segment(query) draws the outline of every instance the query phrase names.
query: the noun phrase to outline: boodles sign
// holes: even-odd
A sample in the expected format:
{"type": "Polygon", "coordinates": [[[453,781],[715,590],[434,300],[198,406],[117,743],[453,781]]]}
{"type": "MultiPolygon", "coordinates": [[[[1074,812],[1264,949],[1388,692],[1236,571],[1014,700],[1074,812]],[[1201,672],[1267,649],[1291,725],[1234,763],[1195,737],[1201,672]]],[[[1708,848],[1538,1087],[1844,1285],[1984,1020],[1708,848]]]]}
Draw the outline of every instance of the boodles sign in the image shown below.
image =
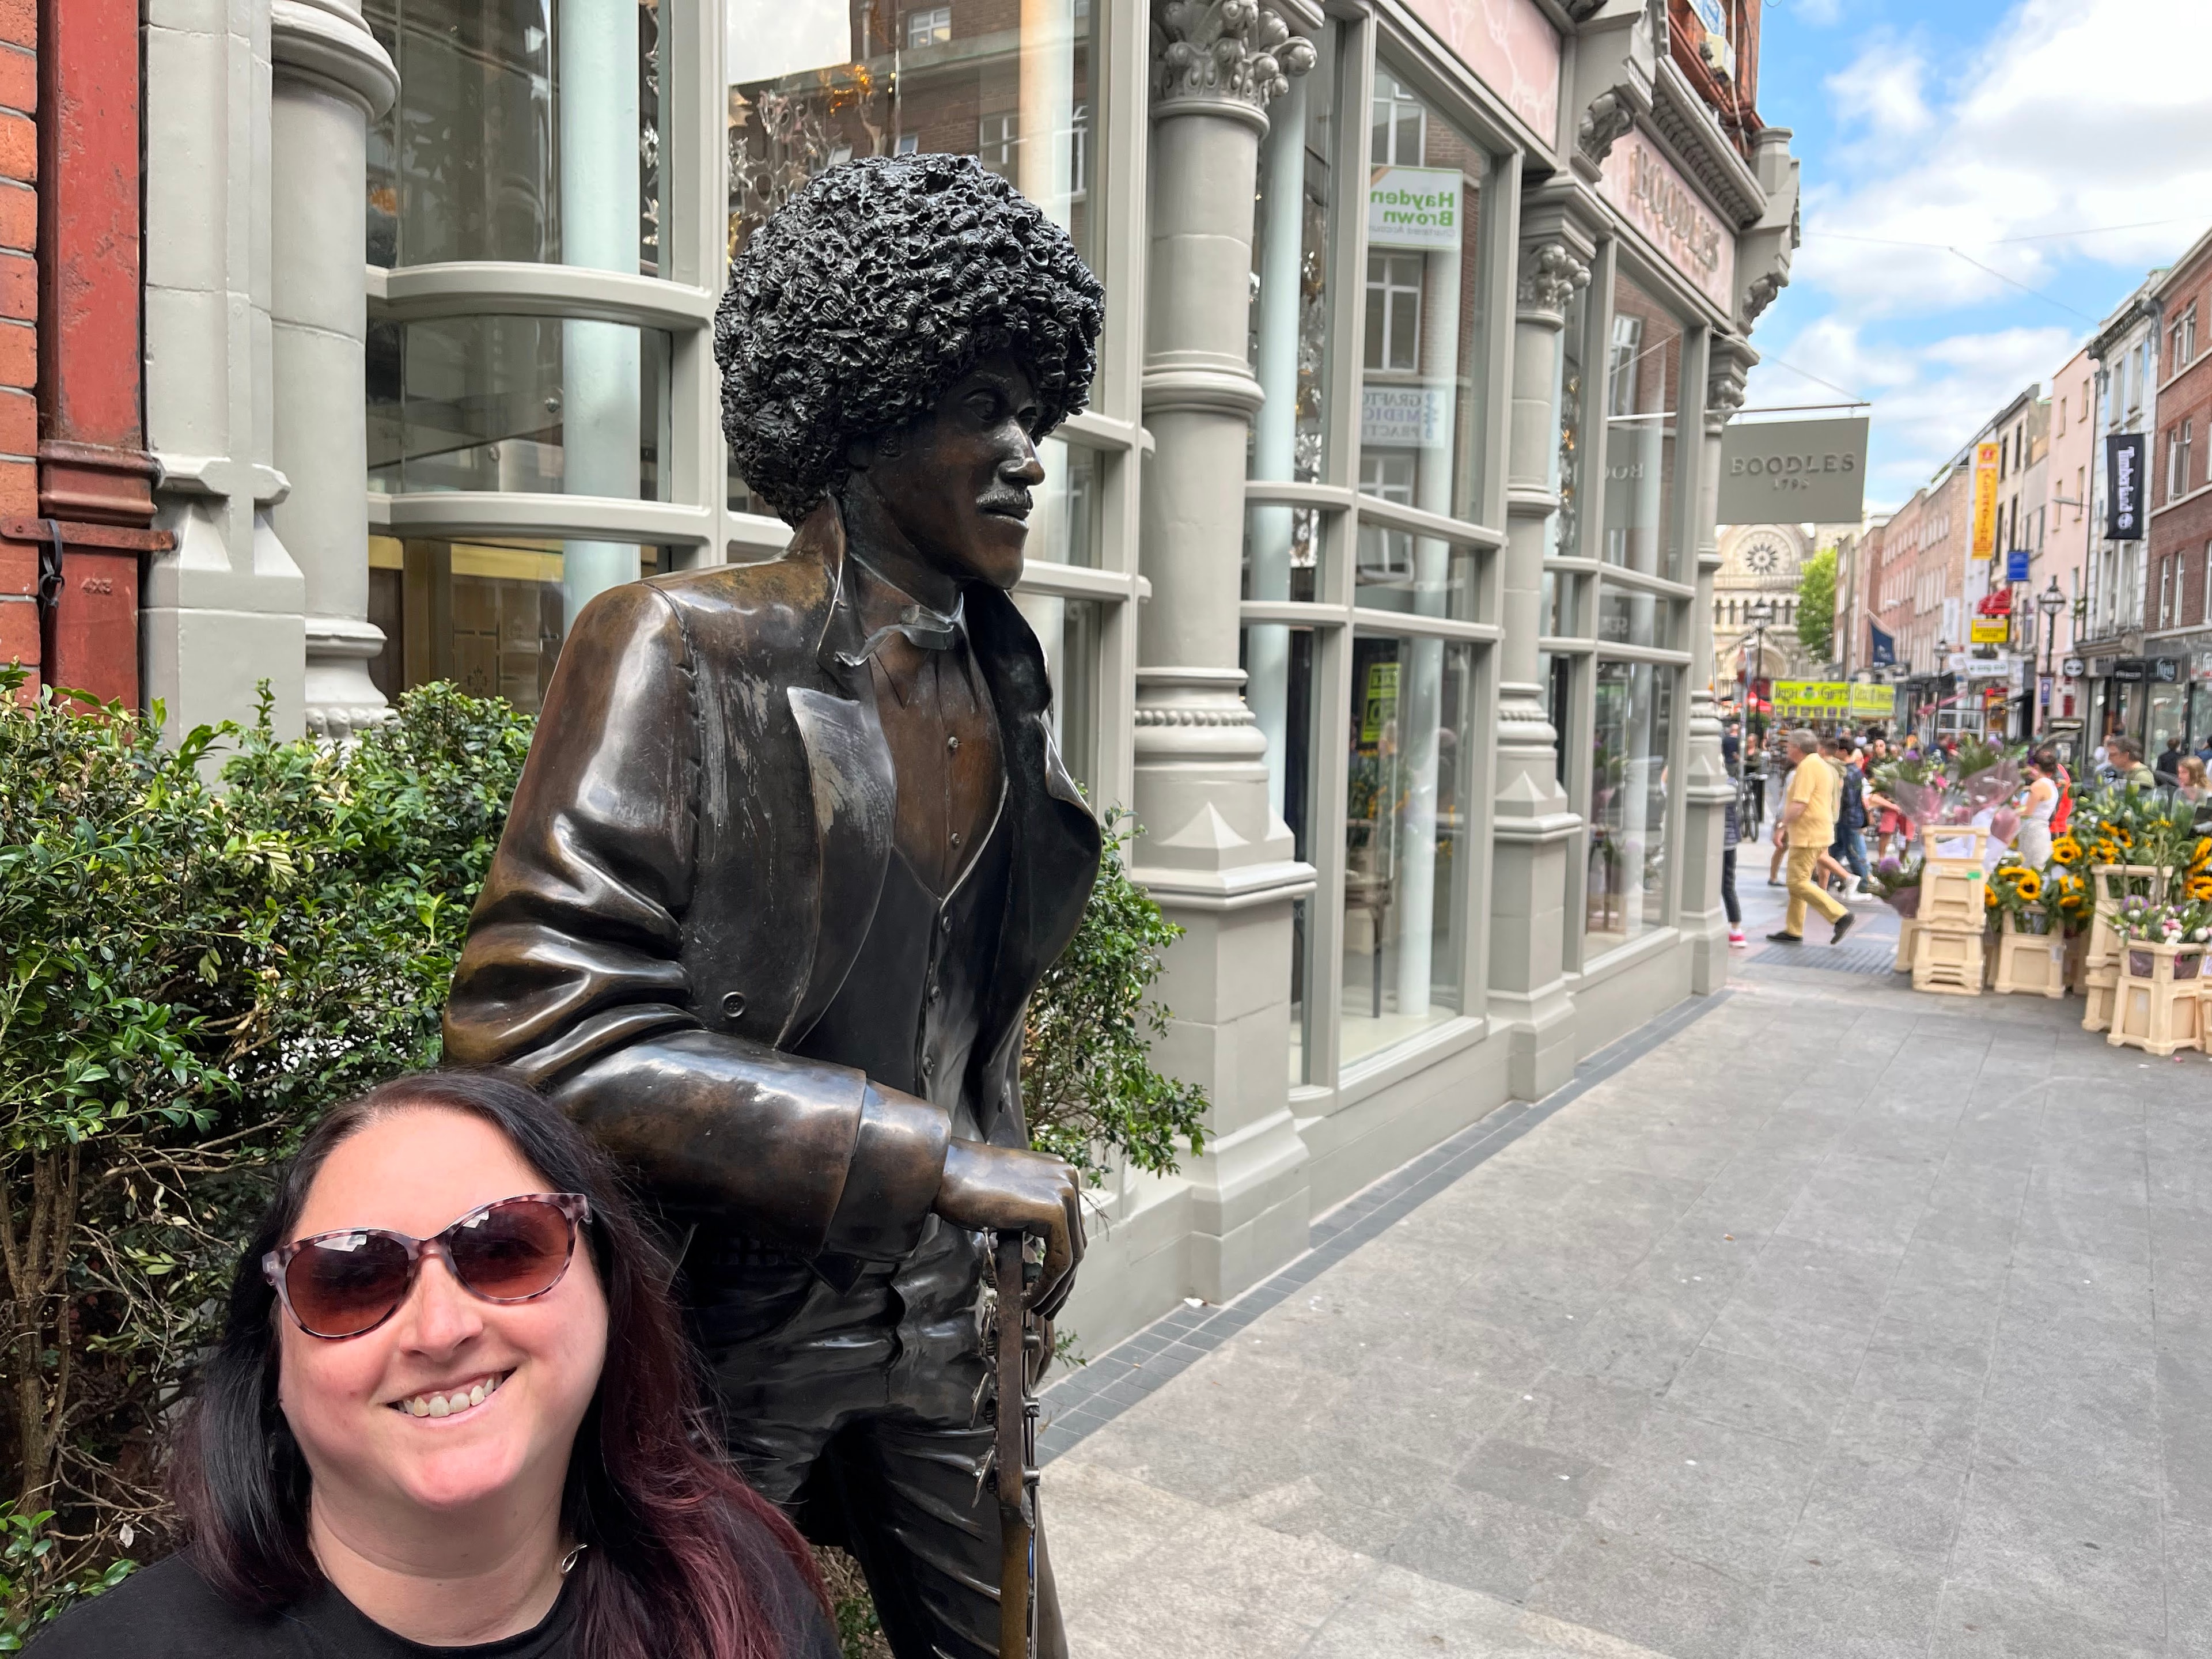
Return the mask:
{"type": "Polygon", "coordinates": [[[1862,516],[1869,419],[1863,417],[1768,422],[1733,421],[1723,430],[1718,524],[1782,523],[1856,523],[1862,516]]]}

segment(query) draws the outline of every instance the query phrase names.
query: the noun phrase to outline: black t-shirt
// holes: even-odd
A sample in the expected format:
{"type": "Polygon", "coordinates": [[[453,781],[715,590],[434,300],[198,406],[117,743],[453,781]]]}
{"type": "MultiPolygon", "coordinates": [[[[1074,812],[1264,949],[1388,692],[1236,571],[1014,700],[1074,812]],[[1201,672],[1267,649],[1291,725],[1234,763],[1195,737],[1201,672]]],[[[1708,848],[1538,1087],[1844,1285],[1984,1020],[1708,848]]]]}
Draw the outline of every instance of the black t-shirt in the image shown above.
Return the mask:
{"type": "MultiPolygon", "coordinates": [[[[430,1646],[408,1640],[377,1625],[328,1584],[299,1603],[272,1614],[247,1613],[215,1591],[180,1554],[137,1572],[113,1589],[71,1610],[29,1644],[35,1659],[583,1659],[575,1648],[576,1598],[566,1584],[550,1613],[534,1629],[495,1641],[461,1646],[430,1646]]],[[[798,1627],[784,1631],[787,1659],[839,1659],[835,1633],[794,1572],[763,1598],[798,1627]]]]}

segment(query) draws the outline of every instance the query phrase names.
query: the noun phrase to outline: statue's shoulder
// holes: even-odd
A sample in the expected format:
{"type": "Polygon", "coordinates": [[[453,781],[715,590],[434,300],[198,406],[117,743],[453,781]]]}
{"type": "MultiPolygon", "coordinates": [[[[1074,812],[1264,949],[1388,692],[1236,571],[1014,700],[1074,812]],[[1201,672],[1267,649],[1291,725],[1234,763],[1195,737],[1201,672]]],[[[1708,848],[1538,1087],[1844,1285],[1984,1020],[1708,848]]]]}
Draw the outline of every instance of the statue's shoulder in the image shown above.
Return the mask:
{"type": "Polygon", "coordinates": [[[672,605],[695,648],[706,656],[737,652],[752,659],[787,651],[811,653],[835,604],[836,584],[821,559],[808,550],[796,547],[780,558],[753,564],[710,566],[648,578],[647,583],[672,605]]]}

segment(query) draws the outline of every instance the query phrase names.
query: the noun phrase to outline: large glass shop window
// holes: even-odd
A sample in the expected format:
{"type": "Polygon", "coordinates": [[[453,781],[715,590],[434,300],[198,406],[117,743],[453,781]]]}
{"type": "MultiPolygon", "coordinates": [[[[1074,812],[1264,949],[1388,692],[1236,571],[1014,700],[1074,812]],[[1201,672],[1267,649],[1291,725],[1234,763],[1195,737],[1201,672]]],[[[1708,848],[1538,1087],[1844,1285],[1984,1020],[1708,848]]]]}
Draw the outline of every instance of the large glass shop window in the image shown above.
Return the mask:
{"type": "MultiPolygon", "coordinates": [[[[435,680],[452,680],[473,696],[500,696],[527,713],[539,710],[565,630],[564,544],[550,540],[508,539],[463,542],[371,536],[369,619],[386,635],[383,650],[368,665],[372,679],[388,698],[396,699],[404,689],[435,680]]],[[[646,574],[671,567],[664,550],[648,547],[641,559],[646,574]]]]}
{"type": "MultiPolygon", "coordinates": [[[[725,0],[729,159],[728,247],[732,257],[760,223],[812,175],[853,158],[922,152],[969,153],[1010,181],[1067,230],[1087,261],[1097,264],[1091,205],[1099,152],[1095,123],[1097,0],[725,0]]],[[[1058,562],[1086,562],[1069,445],[1053,438],[1039,447],[1047,480],[1036,492],[1028,557],[1058,562]]],[[[733,471],[727,483],[732,511],[767,512],[733,471]]]]}
{"type": "Polygon", "coordinates": [[[1604,556],[1611,564],[1670,580],[1681,580],[1674,512],[1683,330],[1672,315],[1624,272],[1616,278],[1613,315],[1607,353],[1604,556]]]}
{"type": "Polygon", "coordinates": [[[368,161],[368,261],[389,267],[463,260],[557,263],[659,275],[664,185],[660,158],[661,0],[364,0],[363,15],[400,72],[399,100],[369,131],[368,161]]]}
{"type": "MultiPolygon", "coordinates": [[[[1329,247],[1334,218],[1331,158],[1338,143],[1339,29],[1332,20],[1315,36],[1317,64],[1271,105],[1255,205],[1249,356],[1265,398],[1253,419],[1247,469],[1255,481],[1315,483],[1326,476],[1329,247]]],[[[1245,630],[1246,699],[1267,741],[1273,811],[1298,830],[1303,820],[1303,769],[1291,764],[1291,749],[1303,744],[1303,684],[1310,669],[1311,636],[1280,624],[1254,624],[1245,630]]],[[[1319,512],[1285,504],[1255,503],[1248,511],[1243,592],[1246,599],[1308,602],[1317,599],[1322,520],[1319,512]]]]}
{"type": "Polygon", "coordinates": [[[1359,635],[1353,643],[1340,1019],[1342,1059],[1352,1062],[1453,1017],[1462,1009],[1462,922],[1469,864],[1468,809],[1474,763],[1466,734],[1473,689],[1471,647],[1437,639],[1359,635]]]}
{"type": "MultiPolygon", "coordinates": [[[[1368,251],[1358,483],[1364,494],[1461,520],[1472,517],[1481,436],[1475,378],[1480,367],[1480,196],[1489,160],[1471,141],[1434,112],[1384,64],[1377,66],[1371,111],[1371,168],[1366,198],[1368,251]]],[[[1359,534],[1357,604],[1439,616],[1461,615],[1454,552],[1448,544],[1370,525],[1359,534]]]]}
{"type": "Polygon", "coordinates": [[[1675,669],[1646,664],[1601,660],[1596,665],[1586,925],[1592,957],[1662,924],[1670,780],[1667,770],[1675,669]]]}

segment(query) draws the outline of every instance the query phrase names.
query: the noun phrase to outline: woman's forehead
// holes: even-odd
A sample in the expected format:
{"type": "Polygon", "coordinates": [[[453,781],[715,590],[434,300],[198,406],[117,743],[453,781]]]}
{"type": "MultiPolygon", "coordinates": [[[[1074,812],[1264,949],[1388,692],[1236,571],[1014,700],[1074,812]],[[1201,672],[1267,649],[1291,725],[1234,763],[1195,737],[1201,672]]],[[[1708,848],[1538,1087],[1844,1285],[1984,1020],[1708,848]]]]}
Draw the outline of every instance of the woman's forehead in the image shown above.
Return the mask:
{"type": "Polygon", "coordinates": [[[383,1112],[333,1148],[309,1188],[292,1237],[350,1227],[379,1227],[427,1237],[477,1206],[524,1192],[544,1190],[545,1183],[501,1130],[474,1114],[428,1105],[383,1112]]]}

